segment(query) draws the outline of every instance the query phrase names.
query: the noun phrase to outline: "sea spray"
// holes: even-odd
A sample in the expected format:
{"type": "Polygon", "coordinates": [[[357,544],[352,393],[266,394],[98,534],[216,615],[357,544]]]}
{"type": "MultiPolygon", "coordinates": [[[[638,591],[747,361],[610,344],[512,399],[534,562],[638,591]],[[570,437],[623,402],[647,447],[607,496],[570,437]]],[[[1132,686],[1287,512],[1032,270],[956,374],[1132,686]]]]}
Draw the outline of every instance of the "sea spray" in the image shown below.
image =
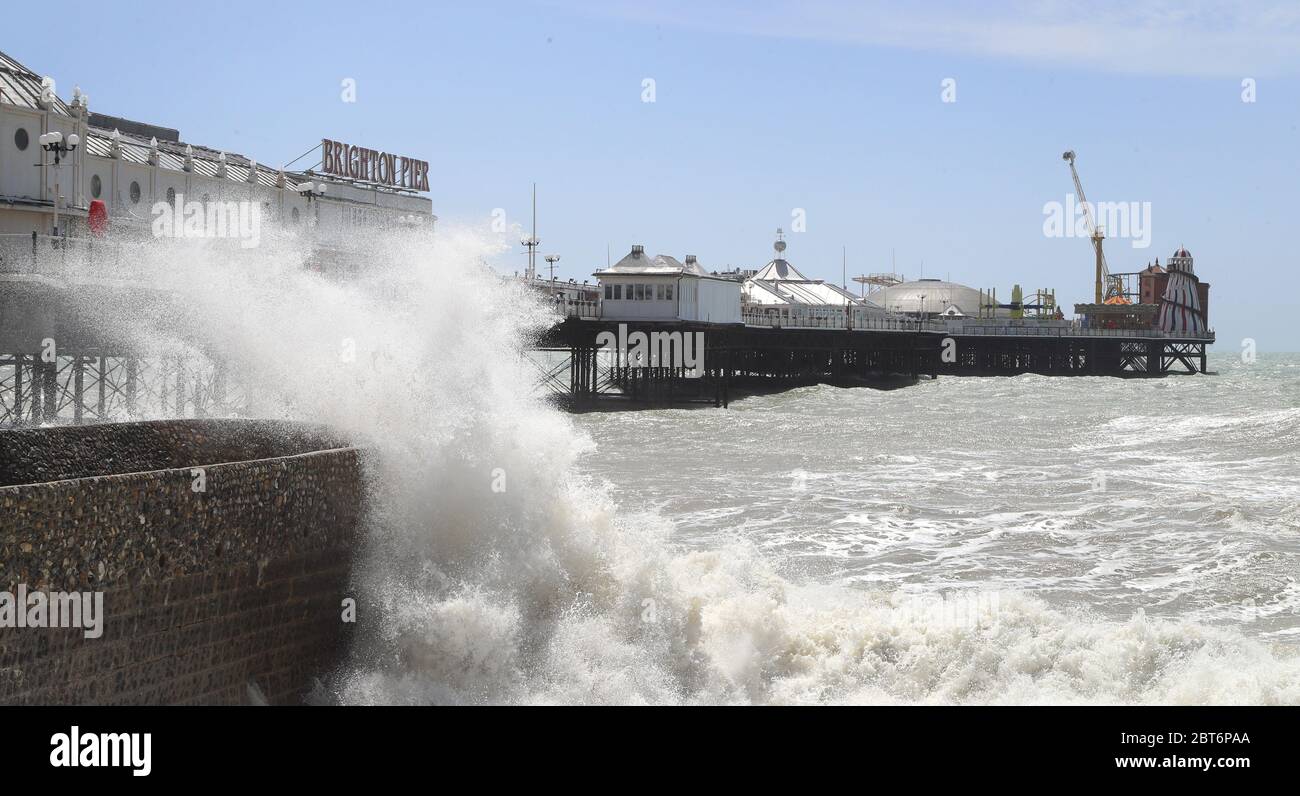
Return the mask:
{"type": "Polygon", "coordinates": [[[547,407],[530,390],[537,375],[519,351],[548,320],[542,304],[483,265],[504,243],[475,230],[443,225],[436,239],[392,231],[367,241],[371,254],[358,279],[338,282],[314,272],[306,238],[265,229],[258,249],[241,249],[206,240],[127,241],[131,254],[110,263],[70,263],[72,276],[125,277],[152,288],[118,304],[92,308],[104,330],[147,346],[218,360],[241,380],[251,414],[325,422],[366,450],[367,517],[355,572],[359,610],[355,649],[326,687],[334,700],[351,703],[1236,702],[1300,703],[1300,663],[1229,630],[1140,616],[1120,622],[1006,592],[990,622],[945,621],[899,604],[893,591],[795,583],[778,575],[772,559],[739,531],[706,549],[677,540],[673,524],[657,514],[627,511],[603,484],[584,474],[582,463],[601,454],[568,417],[547,407]]]}

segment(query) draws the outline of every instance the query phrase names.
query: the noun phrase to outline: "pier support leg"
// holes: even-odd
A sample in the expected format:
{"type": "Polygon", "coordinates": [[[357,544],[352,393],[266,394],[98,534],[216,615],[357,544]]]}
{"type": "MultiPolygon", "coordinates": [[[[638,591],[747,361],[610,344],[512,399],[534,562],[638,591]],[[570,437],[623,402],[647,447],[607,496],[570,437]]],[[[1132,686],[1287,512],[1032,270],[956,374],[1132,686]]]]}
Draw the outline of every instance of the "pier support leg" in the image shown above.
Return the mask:
{"type": "Polygon", "coordinates": [[[96,415],[98,420],[102,421],[106,419],[107,411],[107,402],[106,381],[108,373],[107,357],[101,353],[98,359],[97,399],[96,410],[96,415]]]}
{"type": "Polygon", "coordinates": [[[42,415],[42,366],[39,355],[32,355],[32,366],[30,370],[30,424],[39,425],[42,415]]]}
{"type": "Polygon", "coordinates": [[[74,394],[73,411],[73,417],[74,423],[79,425],[83,423],[84,417],[83,397],[84,393],[84,377],[86,358],[78,354],[73,357],[73,390],[74,394]]]}
{"type": "Polygon", "coordinates": [[[43,422],[50,423],[55,422],[57,413],[57,371],[58,367],[57,361],[49,363],[41,362],[42,378],[42,388],[44,403],[42,415],[43,422]]]}
{"type": "Polygon", "coordinates": [[[138,359],[133,356],[126,360],[126,391],[127,411],[133,420],[136,415],[137,405],[138,377],[138,359]]]}
{"type": "Polygon", "coordinates": [[[24,356],[20,354],[13,355],[14,369],[14,386],[13,415],[14,425],[19,426],[23,424],[24,405],[23,404],[23,364],[24,356]]]}

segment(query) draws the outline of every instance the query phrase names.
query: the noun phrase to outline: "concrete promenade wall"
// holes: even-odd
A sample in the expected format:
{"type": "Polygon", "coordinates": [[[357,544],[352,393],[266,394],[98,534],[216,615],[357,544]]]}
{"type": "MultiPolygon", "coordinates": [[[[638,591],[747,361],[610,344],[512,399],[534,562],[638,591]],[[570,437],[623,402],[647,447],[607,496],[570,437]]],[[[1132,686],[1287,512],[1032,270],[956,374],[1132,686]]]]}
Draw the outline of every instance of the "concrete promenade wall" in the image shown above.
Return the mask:
{"type": "Polygon", "coordinates": [[[15,595],[21,583],[30,591],[103,591],[103,636],[87,639],[82,629],[0,627],[0,703],[67,703],[210,704],[249,703],[255,691],[273,703],[297,703],[316,677],[330,670],[346,647],[351,626],[341,620],[363,499],[360,453],[317,428],[256,421],[192,420],[0,431],[0,587],[15,595]]]}

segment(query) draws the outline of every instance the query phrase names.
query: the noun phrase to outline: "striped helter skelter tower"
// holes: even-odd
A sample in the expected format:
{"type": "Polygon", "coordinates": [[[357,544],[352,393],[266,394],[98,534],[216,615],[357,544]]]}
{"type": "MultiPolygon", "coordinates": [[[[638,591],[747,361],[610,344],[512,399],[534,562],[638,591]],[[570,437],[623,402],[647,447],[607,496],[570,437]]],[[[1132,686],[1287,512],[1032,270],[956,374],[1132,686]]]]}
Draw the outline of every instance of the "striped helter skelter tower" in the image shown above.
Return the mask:
{"type": "Polygon", "coordinates": [[[1174,333],[1200,333],[1206,331],[1207,326],[1200,304],[1198,288],[1199,280],[1194,272],[1192,256],[1185,248],[1181,247],[1167,262],[1168,279],[1159,313],[1157,325],[1163,331],[1174,333]]]}

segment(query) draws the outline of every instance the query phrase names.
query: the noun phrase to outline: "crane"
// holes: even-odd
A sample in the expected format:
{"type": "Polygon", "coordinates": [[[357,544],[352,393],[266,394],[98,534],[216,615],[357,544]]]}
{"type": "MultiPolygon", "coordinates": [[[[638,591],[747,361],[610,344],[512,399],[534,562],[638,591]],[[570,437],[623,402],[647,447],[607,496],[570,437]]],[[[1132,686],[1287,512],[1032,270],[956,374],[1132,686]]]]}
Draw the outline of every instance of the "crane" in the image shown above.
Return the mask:
{"type": "Polygon", "coordinates": [[[1113,294],[1119,295],[1112,285],[1103,249],[1104,231],[1095,224],[1075,164],[1076,154],[1072,149],[1063,153],[1063,158],[1069,165],[1080,203],[1083,207],[1086,220],[1096,255],[1095,304],[1101,304],[1113,294]]]}

